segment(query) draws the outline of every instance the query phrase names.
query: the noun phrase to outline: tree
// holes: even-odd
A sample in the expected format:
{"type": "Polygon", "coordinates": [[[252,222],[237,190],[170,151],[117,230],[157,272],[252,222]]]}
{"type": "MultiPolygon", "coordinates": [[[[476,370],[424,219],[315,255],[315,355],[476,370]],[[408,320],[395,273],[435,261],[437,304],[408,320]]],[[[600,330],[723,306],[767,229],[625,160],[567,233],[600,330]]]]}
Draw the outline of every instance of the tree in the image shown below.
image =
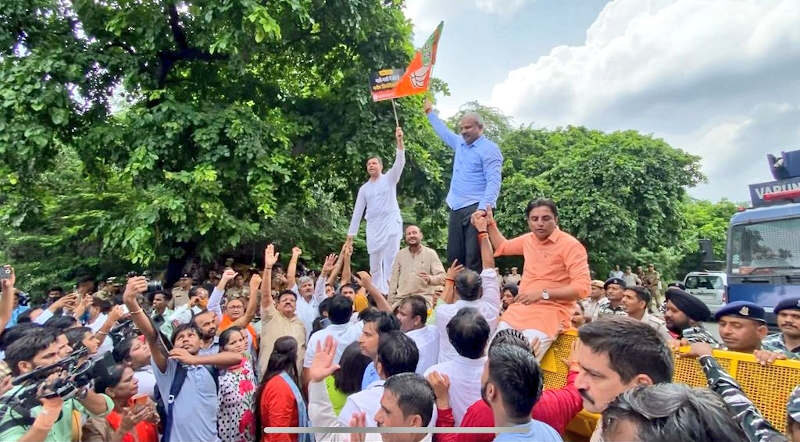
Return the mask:
{"type": "Polygon", "coordinates": [[[699,158],[672,147],[661,140],[632,131],[605,133],[580,127],[561,128],[551,131],[523,127],[506,135],[501,143],[504,156],[504,178],[498,208],[498,223],[505,226],[510,235],[528,231],[524,218],[524,210],[530,200],[540,197],[552,198],[558,206],[560,226],[581,240],[588,250],[590,265],[600,275],[606,274],[612,264],[631,260],[634,250],[656,250],[669,246],[679,239],[684,221],[681,202],[686,196],[686,189],[704,178],[699,170],[699,158]]]}
{"type": "MultiPolygon", "coordinates": [[[[346,214],[359,183],[365,178],[364,163],[367,151],[393,156],[393,117],[388,103],[372,103],[366,86],[370,70],[407,64],[411,54],[410,27],[396,3],[373,0],[287,0],[263,3],[250,0],[167,2],[115,1],[0,0],[0,90],[0,186],[9,258],[19,262],[31,258],[30,248],[51,242],[89,250],[98,261],[86,261],[91,270],[110,258],[119,267],[164,265],[169,260],[173,275],[194,255],[207,261],[220,252],[266,238],[315,244],[346,236],[342,219],[323,218],[303,222],[321,213],[346,214]],[[53,224],[42,229],[42,219],[53,224]],[[301,232],[298,226],[314,226],[301,232]]],[[[413,195],[416,214],[440,205],[445,195],[443,159],[448,153],[435,139],[421,112],[421,97],[401,99],[397,110],[406,129],[409,161],[401,190],[413,195]]],[[[62,277],[75,278],[74,268],[62,277]]],[[[45,256],[36,265],[49,266],[45,256]]]]}

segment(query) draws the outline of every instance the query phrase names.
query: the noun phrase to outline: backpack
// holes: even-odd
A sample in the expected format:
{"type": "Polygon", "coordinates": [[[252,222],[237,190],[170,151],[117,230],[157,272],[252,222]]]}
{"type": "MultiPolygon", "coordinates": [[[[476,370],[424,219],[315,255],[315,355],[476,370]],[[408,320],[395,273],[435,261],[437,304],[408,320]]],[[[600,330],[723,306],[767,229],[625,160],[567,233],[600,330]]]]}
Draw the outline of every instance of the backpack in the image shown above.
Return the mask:
{"type": "MultiPolygon", "coordinates": [[[[175,400],[180,392],[185,381],[188,372],[186,368],[183,364],[178,363],[175,372],[170,388],[168,400],[165,407],[165,402],[161,396],[160,389],[156,386],[155,393],[155,400],[157,405],[157,409],[160,419],[163,424],[162,438],[161,442],[169,442],[171,430],[173,413],[173,405],[175,400]]],[[[219,371],[216,367],[208,366],[203,366],[211,375],[215,383],[217,394],[219,391],[219,371]]]]}

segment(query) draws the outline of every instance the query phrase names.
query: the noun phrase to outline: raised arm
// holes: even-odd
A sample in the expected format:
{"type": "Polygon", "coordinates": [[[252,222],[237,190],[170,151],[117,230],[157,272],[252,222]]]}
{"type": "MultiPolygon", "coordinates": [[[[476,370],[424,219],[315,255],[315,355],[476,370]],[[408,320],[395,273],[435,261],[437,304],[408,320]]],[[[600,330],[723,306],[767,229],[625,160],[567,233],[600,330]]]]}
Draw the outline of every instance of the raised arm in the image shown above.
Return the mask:
{"type": "Polygon", "coordinates": [[[361,271],[357,273],[356,277],[359,281],[360,285],[364,287],[367,292],[372,296],[376,303],[378,310],[384,311],[392,314],[392,309],[386,298],[374,284],[372,283],[371,276],[367,271],[361,271]]]}
{"type": "Polygon", "coordinates": [[[170,359],[175,359],[184,364],[191,365],[213,365],[222,368],[226,368],[238,364],[242,359],[242,355],[239,353],[223,351],[214,354],[200,355],[192,355],[186,349],[176,347],[169,351],[169,355],[170,359]]]}
{"type": "MultiPolygon", "coordinates": [[[[483,270],[495,268],[494,251],[493,253],[492,245],[489,239],[487,231],[488,221],[488,216],[482,216],[476,211],[471,218],[471,222],[478,232],[478,238],[482,262],[482,266],[483,270]]],[[[498,279],[501,276],[497,275],[498,279]]]]}
{"type": "Polygon", "coordinates": [[[492,246],[496,250],[507,240],[500,231],[493,217],[493,208],[488,208],[485,213],[486,221],[487,221],[486,228],[492,246]]]}
{"type": "Polygon", "coordinates": [[[403,139],[403,130],[398,126],[395,134],[397,145],[396,157],[393,165],[387,173],[387,177],[389,177],[392,182],[396,184],[400,178],[406,161],[405,159],[405,155],[403,139]]]}
{"type": "Polygon", "coordinates": [[[12,315],[15,292],[15,282],[16,282],[14,269],[11,266],[7,265],[3,267],[10,272],[10,278],[1,280],[2,284],[2,298],[0,298],[0,331],[4,330],[6,325],[10,320],[12,315]]]}
{"type": "Polygon", "coordinates": [[[256,312],[258,307],[259,291],[259,287],[262,281],[261,277],[257,274],[253,274],[249,283],[249,297],[246,309],[243,315],[232,323],[233,326],[246,327],[252,320],[256,312]]]}
{"type": "Polygon", "coordinates": [[[220,322],[222,318],[221,301],[226,289],[228,282],[232,280],[237,274],[233,269],[226,268],[217,286],[215,287],[210,295],[207,309],[212,312],[214,312],[218,323],[220,322]]]}
{"type": "Polygon", "coordinates": [[[350,283],[352,277],[351,264],[350,259],[351,261],[351,256],[353,252],[352,244],[348,244],[348,245],[343,254],[344,256],[342,274],[342,283],[350,283]]]}
{"type": "Polygon", "coordinates": [[[272,272],[272,268],[278,260],[279,254],[274,251],[274,246],[270,243],[266,248],[264,254],[264,259],[265,265],[262,278],[263,281],[261,287],[261,305],[262,327],[269,318],[267,313],[273,302],[271,290],[272,272]]]}
{"type": "Polygon", "coordinates": [[[481,157],[484,177],[486,181],[486,186],[478,208],[484,210],[490,207],[495,207],[501,186],[503,157],[498,147],[492,143],[493,148],[485,152],[481,157]]]}
{"type": "Polygon", "coordinates": [[[121,318],[125,316],[125,313],[121,305],[115,305],[110,311],[107,316],[106,320],[100,328],[95,334],[94,337],[100,344],[104,341],[111,329],[121,318]]]}
{"type": "Polygon", "coordinates": [[[427,117],[434,131],[440,139],[453,149],[455,150],[462,142],[463,138],[453,132],[447,127],[445,123],[441,121],[433,110],[431,102],[426,98],[424,105],[424,109],[427,115],[427,117]]]}
{"type": "Polygon", "coordinates": [[[296,281],[297,263],[300,255],[302,255],[302,250],[296,246],[292,248],[292,255],[289,262],[287,269],[287,285],[290,289],[296,285],[296,281]]]}
{"type": "Polygon", "coordinates": [[[463,265],[459,264],[457,259],[454,260],[448,270],[445,279],[445,287],[443,291],[441,299],[444,303],[451,304],[456,301],[455,297],[454,282],[455,277],[460,271],[464,269],[463,265]]]}
{"type": "Polygon", "coordinates": [[[328,279],[328,276],[333,270],[336,265],[337,258],[337,254],[329,254],[324,261],[320,275],[315,283],[315,288],[313,296],[313,300],[318,304],[322,302],[326,297],[325,292],[326,283],[328,279]]]}
{"type": "Polygon", "coordinates": [[[330,275],[328,276],[327,283],[335,287],[337,277],[341,273],[344,261],[344,254],[345,250],[348,246],[348,242],[345,242],[343,245],[335,265],[332,270],[330,275]]]}
{"type": "Polygon", "coordinates": [[[147,281],[145,277],[138,276],[128,279],[123,296],[124,303],[128,308],[135,326],[140,330],[147,341],[151,351],[152,358],[159,370],[163,373],[167,371],[167,361],[168,355],[166,349],[161,345],[160,338],[157,331],[153,327],[151,322],[138,303],[137,297],[140,293],[144,293],[147,288],[147,281]]]}

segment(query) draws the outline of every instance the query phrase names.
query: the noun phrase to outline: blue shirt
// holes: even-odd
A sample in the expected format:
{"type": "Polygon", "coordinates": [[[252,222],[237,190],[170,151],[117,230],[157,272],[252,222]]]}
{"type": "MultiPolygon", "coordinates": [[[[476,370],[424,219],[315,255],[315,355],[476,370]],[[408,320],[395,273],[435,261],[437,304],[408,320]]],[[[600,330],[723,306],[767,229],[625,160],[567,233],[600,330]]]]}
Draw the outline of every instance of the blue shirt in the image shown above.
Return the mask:
{"type": "Polygon", "coordinates": [[[463,137],[452,132],[438,117],[434,112],[428,112],[428,118],[438,137],[455,151],[452,177],[446,201],[448,205],[453,211],[478,203],[478,209],[485,209],[488,205],[495,207],[500,189],[503,157],[497,145],[484,136],[480,137],[471,144],[466,144],[463,137]]]}
{"type": "Polygon", "coordinates": [[[498,433],[493,442],[525,441],[550,442],[562,442],[563,440],[559,434],[551,427],[543,422],[532,419],[530,422],[512,427],[513,428],[523,428],[527,431],[520,433],[498,433]]]}
{"type": "MultiPolygon", "coordinates": [[[[187,375],[179,393],[174,400],[173,409],[174,414],[170,440],[175,441],[194,441],[215,442],[219,441],[217,429],[217,415],[219,404],[217,386],[210,372],[202,365],[186,365],[187,375]]],[[[178,360],[168,358],[166,371],[162,373],[151,357],[152,368],[165,410],[167,407],[166,400],[169,396],[170,389],[178,364],[178,360]]]]}
{"type": "Polygon", "coordinates": [[[361,390],[366,390],[371,383],[375,381],[380,380],[380,378],[376,370],[374,362],[370,362],[366,368],[362,379],[361,390]]]}

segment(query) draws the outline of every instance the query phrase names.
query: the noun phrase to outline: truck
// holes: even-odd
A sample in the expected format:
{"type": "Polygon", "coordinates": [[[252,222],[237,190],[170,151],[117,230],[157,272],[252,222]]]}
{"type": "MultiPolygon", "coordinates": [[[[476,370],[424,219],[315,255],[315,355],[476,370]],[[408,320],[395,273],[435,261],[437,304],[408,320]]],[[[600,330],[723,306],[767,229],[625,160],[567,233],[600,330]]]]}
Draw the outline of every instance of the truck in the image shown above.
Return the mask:
{"type": "Polygon", "coordinates": [[[782,298],[800,296],[800,150],[781,153],[780,157],[766,155],[774,180],[750,185],[751,208],[740,210],[732,216],[728,230],[726,271],[727,277],[727,302],[750,301],[765,309],[768,324],[773,327],[777,321],[772,309],[782,298]]]}

